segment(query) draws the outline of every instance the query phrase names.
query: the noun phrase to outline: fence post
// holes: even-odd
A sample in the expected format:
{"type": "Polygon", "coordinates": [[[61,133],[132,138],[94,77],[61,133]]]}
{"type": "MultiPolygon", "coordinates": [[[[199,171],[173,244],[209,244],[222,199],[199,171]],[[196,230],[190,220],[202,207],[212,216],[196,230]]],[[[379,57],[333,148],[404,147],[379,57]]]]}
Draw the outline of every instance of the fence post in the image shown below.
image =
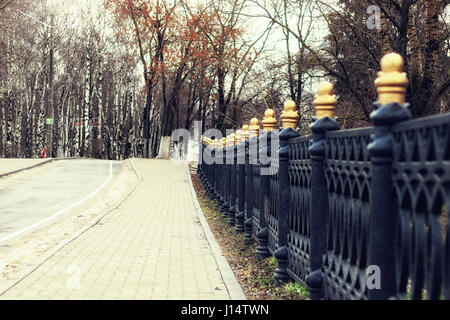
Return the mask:
{"type": "Polygon", "coordinates": [[[215,165],[214,161],[215,157],[215,148],[216,142],[214,139],[209,145],[211,157],[211,164],[206,165],[206,193],[210,199],[214,199],[215,176],[215,165]]]}
{"type": "Polygon", "coordinates": [[[225,137],[223,138],[222,139],[222,162],[220,166],[221,167],[220,174],[221,183],[220,200],[220,207],[219,212],[222,213],[223,217],[226,217],[228,214],[228,205],[226,195],[226,191],[228,179],[228,169],[226,163],[227,162],[226,158],[227,154],[226,149],[226,142],[227,138],[225,137]]]}
{"type": "Polygon", "coordinates": [[[199,155],[197,164],[197,168],[196,172],[200,179],[201,179],[201,162],[202,162],[200,158],[201,155],[204,147],[204,138],[205,137],[201,136],[198,147],[199,155]]]}
{"type": "Polygon", "coordinates": [[[272,137],[277,123],[277,119],[275,119],[275,112],[271,109],[267,109],[264,114],[264,118],[262,122],[264,132],[260,138],[259,150],[260,166],[261,169],[260,182],[261,180],[260,189],[259,208],[260,212],[260,222],[259,220],[260,229],[256,234],[256,238],[258,242],[258,246],[256,249],[256,256],[260,259],[264,259],[270,256],[270,254],[267,248],[267,244],[269,235],[269,231],[267,227],[267,222],[269,218],[270,177],[268,173],[272,166],[271,149],[272,137]]]}
{"type": "Polygon", "coordinates": [[[225,172],[224,177],[225,175],[224,192],[224,207],[223,216],[226,220],[227,219],[229,215],[230,203],[231,184],[232,172],[232,168],[231,161],[232,163],[230,147],[229,145],[231,136],[227,136],[225,144],[224,153],[225,151],[225,157],[224,168],[225,172]]]}
{"type": "Polygon", "coordinates": [[[381,273],[380,288],[368,288],[368,297],[372,300],[383,300],[397,295],[397,285],[395,259],[396,236],[398,221],[398,205],[395,199],[392,178],[392,168],[394,140],[391,130],[395,124],[412,118],[408,109],[408,105],[405,101],[405,95],[408,84],[407,74],[403,72],[403,58],[394,52],[383,57],[381,61],[381,69],[375,82],[378,94],[378,101],[374,103],[374,110],[370,116],[374,127],[372,141],[368,147],[370,153],[372,166],[371,179],[371,212],[369,230],[369,265],[378,267],[381,273]]]}
{"type": "Polygon", "coordinates": [[[246,191],[245,170],[245,156],[246,146],[245,142],[248,135],[248,126],[243,126],[241,131],[240,129],[238,135],[237,156],[238,180],[238,200],[236,214],[236,232],[240,233],[244,232],[245,208],[245,195],[246,191]]]}
{"type": "Polygon", "coordinates": [[[222,168],[221,161],[218,157],[222,158],[221,147],[222,145],[221,140],[216,140],[214,148],[214,162],[213,175],[214,179],[213,184],[214,182],[213,191],[213,199],[219,207],[220,204],[221,190],[222,175],[220,174],[222,168]]]}
{"type": "Polygon", "coordinates": [[[328,82],[324,82],[319,85],[318,94],[314,102],[316,115],[315,121],[311,126],[311,130],[313,134],[313,143],[309,149],[311,157],[311,164],[312,168],[311,177],[311,199],[310,222],[310,274],[305,278],[310,294],[311,300],[319,300],[321,297],[322,283],[322,266],[323,256],[326,252],[326,228],[328,213],[328,191],[325,173],[326,132],[331,131],[339,130],[339,126],[335,118],[334,112],[337,102],[336,98],[333,94],[333,85],[328,82]]]}
{"type": "Polygon", "coordinates": [[[253,228],[252,215],[253,205],[252,207],[253,191],[253,168],[250,162],[250,152],[249,131],[249,126],[245,125],[244,133],[245,145],[245,166],[246,178],[245,185],[246,185],[244,216],[245,214],[245,218],[244,224],[245,234],[244,241],[248,246],[252,241],[253,228]]]}
{"type": "Polygon", "coordinates": [[[288,257],[287,244],[287,240],[289,229],[289,222],[290,200],[291,196],[289,174],[289,139],[290,139],[300,136],[299,132],[296,130],[297,128],[299,117],[295,102],[289,100],[284,103],[284,110],[281,116],[283,129],[279,136],[280,142],[278,155],[279,159],[279,165],[278,169],[279,179],[278,181],[279,185],[279,195],[277,211],[278,217],[278,245],[274,255],[278,263],[274,274],[275,282],[279,285],[288,281],[290,276],[287,273],[288,257]]]}
{"type": "Polygon", "coordinates": [[[232,154],[228,155],[229,163],[227,164],[230,177],[229,180],[230,184],[228,189],[229,193],[227,198],[229,199],[228,218],[228,223],[231,227],[235,225],[236,204],[237,172],[236,167],[237,163],[236,146],[236,138],[235,134],[231,134],[229,138],[228,145],[228,152],[232,154]]]}
{"type": "Polygon", "coordinates": [[[248,163],[246,171],[247,177],[247,188],[245,208],[245,219],[244,223],[246,243],[250,243],[252,238],[253,231],[253,221],[255,194],[258,190],[255,190],[255,174],[254,176],[255,167],[258,163],[258,145],[259,125],[259,121],[255,118],[250,119],[249,134],[249,138],[247,144],[247,155],[248,163]]]}
{"type": "Polygon", "coordinates": [[[257,145],[253,148],[249,147],[251,149],[249,154],[253,160],[251,173],[252,179],[252,186],[259,182],[258,189],[252,188],[251,203],[252,217],[256,203],[259,211],[258,224],[258,229],[254,231],[253,224],[253,219],[248,219],[246,222],[246,228],[255,233],[256,240],[258,244],[256,248],[256,257],[259,259],[266,259],[269,255],[267,248],[267,226],[265,222],[263,208],[261,208],[261,198],[264,193],[262,182],[261,169],[262,165],[260,161],[260,152],[261,148],[265,148],[265,146],[261,145],[260,127],[258,119],[254,118],[251,120],[250,133],[251,141],[257,145]],[[254,167],[256,161],[257,170],[259,169],[258,177],[259,181],[255,180],[255,167],[254,167]]]}
{"type": "Polygon", "coordinates": [[[222,171],[222,160],[218,157],[223,158],[222,145],[222,140],[217,140],[216,143],[214,153],[214,179],[215,183],[214,190],[214,199],[219,207],[222,205],[222,201],[223,201],[221,192],[222,188],[222,182],[223,178],[222,171]]]}
{"type": "Polygon", "coordinates": [[[209,196],[209,191],[210,185],[209,187],[210,182],[209,169],[210,165],[206,164],[203,158],[204,153],[205,155],[206,150],[210,148],[210,144],[211,142],[207,140],[205,140],[205,141],[202,145],[200,152],[202,152],[202,160],[201,165],[199,162],[199,167],[200,171],[199,172],[201,180],[205,189],[205,193],[209,196]]]}
{"type": "Polygon", "coordinates": [[[212,175],[212,170],[213,164],[207,164],[204,159],[204,156],[206,152],[206,150],[208,150],[208,154],[210,158],[208,162],[212,161],[213,155],[213,149],[214,141],[210,139],[205,137],[204,139],[204,143],[202,145],[202,151],[201,149],[202,154],[201,159],[202,160],[200,168],[201,170],[200,172],[202,181],[205,189],[206,194],[210,199],[212,196],[212,184],[213,180],[212,175]]]}
{"type": "Polygon", "coordinates": [[[204,166],[203,165],[203,157],[202,159],[204,149],[206,145],[207,141],[203,135],[202,135],[198,141],[199,142],[198,149],[199,153],[198,158],[197,170],[197,174],[200,178],[202,180],[204,166]]]}
{"type": "MultiPolygon", "coordinates": [[[[200,141],[198,151],[199,151],[199,155],[197,168],[197,172],[198,176],[204,185],[204,171],[205,167],[206,166],[202,165],[202,162],[200,154],[203,154],[203,152],[207,145],[207,142],[203,136],[202,136],[200,141]]],[[[206,188],[205,189],[206,191],[206,188]]]]}

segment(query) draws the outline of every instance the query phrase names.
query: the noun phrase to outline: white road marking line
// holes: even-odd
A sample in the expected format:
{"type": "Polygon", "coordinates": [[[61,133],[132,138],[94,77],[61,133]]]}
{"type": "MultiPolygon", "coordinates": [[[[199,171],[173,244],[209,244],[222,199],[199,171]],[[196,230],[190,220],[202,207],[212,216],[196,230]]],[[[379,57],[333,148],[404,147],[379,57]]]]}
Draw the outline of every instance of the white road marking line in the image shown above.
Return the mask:
{"type": "Polygon", "coordinates": [[[16,236],[26,232],[43,224],[76,207],[80,205],[91,198],[95,195],[101,190],[111,181],[112,177],[112,161],[110,161],[109,171],[109,175],[106,181],[100,186],[86,197],[79,201],[75,203],[40,221],[36,223],[25,228],[8,235],[0,239],[0,243],[4,241],[8,240],[16,236]]]}

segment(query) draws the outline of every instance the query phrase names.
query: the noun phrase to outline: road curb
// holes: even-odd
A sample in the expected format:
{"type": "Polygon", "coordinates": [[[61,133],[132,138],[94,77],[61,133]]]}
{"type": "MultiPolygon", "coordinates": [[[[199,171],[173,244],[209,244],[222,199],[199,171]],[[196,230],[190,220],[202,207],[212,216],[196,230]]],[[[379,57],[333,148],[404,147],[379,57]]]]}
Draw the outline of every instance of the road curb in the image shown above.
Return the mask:
{"type": "Polygon", "coordinates": [[[222,251],[211,230],[203,212],[200,205],[195,191],[193,185],[190,173],[189,166],[185,164],[186,172],[188,178],[188,182],[194,204],[196,211],[197,216],[199,219],[204,232],[217,264],[223,280],[230,296],[231,300],[247,300],[247,299],[243,291],[222,251]]]}
{"type": "Polygon", "coordinates": [[[132,168],[138,180],[141,180],[142,179],[142,175],[140,175],[140,174],[131,158],[128,158],[130,159],[126,159],[129,161],[132,168]]]}
{"type": "MultiPolygon", "coordinates": [[[[0,297],[10,289],[19,283],[25,278],[37,269],[54,255],[66,246],[78,238],[97,224],[101,220],[119,207],[134,191],[138,185],[142,181],[142,177],[137,170],[131,158],[125,161],[129,161],[135,173],[138,178],[135,184],[131,187],[129,191],[126,195],[119,199],[113,204],[111,209],[107,209],[97,217],[94,218],[90,221],[83,227],[67,238],[61,243],[41,257],[34,265],[24,269],[17,274],[17,278],[12,280],[8,280],[2,285],[0,285],[0,297]]],[[[55,158],[50,161],[56,160],[55,158]]]]}
{"type": "MultiPolygon", "coordinates": [[[[85,158],[79,158],[71,157],[69,158],[48,158],[48,159],[36,164],[32,165],[31,166],[19,169],[4,173],[0,174],[0,178],[1,178],[28,170],[33,169],[40,166],[50,163],[54,161],[73,160],[78,160],[87,159],[85,158]]],[[[136,171],[133,167],[133,171],[134,169],[136,174],[136,171]]],[[[12,159],[10,158],[5,158],[8,159],[12,159]]],[[[97,159],[100,160],[102,159],[97,159]]]]}
{"type": "Polygon", "coordinates": [[[23,168],[0,174],[0,178],[1,178],[18,173],[24,171],[32,169],[52,162],[58,159],[54,158],[50,158],[52,159],[45,160],[41,162],[28,167],[23,168]]]}

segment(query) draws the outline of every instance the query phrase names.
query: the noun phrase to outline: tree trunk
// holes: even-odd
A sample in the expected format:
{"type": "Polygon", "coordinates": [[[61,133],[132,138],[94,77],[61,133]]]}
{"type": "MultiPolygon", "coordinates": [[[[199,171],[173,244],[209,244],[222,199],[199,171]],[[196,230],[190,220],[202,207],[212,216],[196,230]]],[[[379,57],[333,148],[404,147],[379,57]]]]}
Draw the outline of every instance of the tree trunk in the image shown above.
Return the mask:
{"type": "Polygon", "coordinates": [[[419,74],[422,70],[422,64],[420,46],[420,42],[417,33],[415,17],[413,7],[411,7],[409,11],[409,20],[408,33],[409,45],[411,54],[410,65],[410,70],[413,70],[413,73],[419,74]]]}
{"type": "Polygon", "coordinates": [[[425,11],[426,19],[426,62],[424,71],[425,75],[433,79],[438,69],[438,50],[439,46],[437,25],[438,17],[437,5],[436,0],[425,0],[426,13],[425,11]]]}
{"type": "Polygon", "coordinates": [[[392,51],[392,50],[389,37],[389,22],[384,13],[382,13],[380,18],[381,22],[381,27],[380,31],[378,35],[381,46],[382,55],[384,55],[392,51]]]}
{"type": "Polygon", "coordinates": [[[170,147],[171,137],[169,136],[162,136],[159,148],[159,153],[156,159],[169,159],[170,157],[170,147]]]}

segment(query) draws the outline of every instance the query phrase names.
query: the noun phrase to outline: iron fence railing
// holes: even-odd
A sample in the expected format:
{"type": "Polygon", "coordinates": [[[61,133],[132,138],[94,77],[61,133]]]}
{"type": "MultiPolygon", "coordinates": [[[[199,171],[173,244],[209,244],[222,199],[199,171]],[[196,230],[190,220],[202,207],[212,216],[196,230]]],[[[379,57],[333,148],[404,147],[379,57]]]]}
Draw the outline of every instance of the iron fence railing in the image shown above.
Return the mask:
{"type": "Polygon", "coordinates": [[[291,204],[289,212],[288,254],[288,265],[287,272],[291,278],[304,285],[306,277],[310,270],[310,216],[309,218],[311,195],[311,161],[309,151],[311,136],[294,138],[290,141],[289,152],[289,172],[291,196],[291,204]]]}
{"type": "MultiPolygon", "coordinates": [[[[288,277],[311,289],[311,298],[334,299],[369,299],[369,291],[383,291],[383,286],[379,289],[369,290],[367,284],[371,239],[385,237],[382,224],[380,231],[371,227],[373,177],[371,155],[368,147],[373,139],[374,127],[352,130],[326,131],[318,141],[324,141],[323,156],[319,168],[323,173],[322,194],[315,201],[312,185],[315,179],[311,149],[314,144],[314,135],[294,137],[288,140],[288,183],[290,196],[287,217],[286,247],[287,252],[286,271],[288,277]],[[325,246],[319,260],[321,277],[319,293],[314,295],[315,286],[311,263],[312,258],[311,247],[314,208],[325,212],[324,224],[317,224],[315,233],[321,237],[325,246]]],[[[447,210],[450,206],[450,114],[403,122],[392,126],[392,168],[389,173],[393,188],[380,191],[394,196],[394,202],[384,204],[391,207],[389,213],[398,216],[394,244],[386,249],[392,252],[395,272],[393,293],[389,293],[389,297],[421,299],[426,296],[431,299],[450,299],[450,256],[449,225],[446,219],[447,210]]],[[[201,163],[198,171],[203,182],[208,196],[218,202],[221,211],[238,233],[245,232],[247,242],[255,238],[258,242],[258,256],[263,258],[275,254],[279,246],[281,164],[274,164],[270,174],[261,175],[262,167],[258,159],[249,160],[249,140],[241,151],[235,146],[232,160],[226,158],[227,150],[213,149],[203,143],[203,154],[207,148],[212,155],[213,164],[201,163]],[[238,163],[239,157],[244,158],[244,162],[238,163]]],[[[393,219],[383,224],[395,223],[393,219]]]]}
{"type": "Polygon", "coordinates": [[[398,289],[397,293],[399,298],[405,298],[408,294],[414,299],[421,299],[424,295],[431,299],[450,298],[450,255],[449,224],[446,219],[450,202],[450,114],[414,120],[401,123],[392,129],[394,141],[392,173],[393,191],[396,201],[399,219],[395,252],[398,289]]]}
{"type": "Polygon", "coordinates": [[[367,298],[366,281],[367,253],[367,238],[370,214],[370,192],[371,188],[370,173],[371,168],[368,151],[366,147],[370,141],[371,129],[352,130],[328,132],[326,136],[325,161],[325,171],[328,195],[328,213],[327,224],[323,227],[326,235],[326,251],[323,264],[324,283],[323,296],[329,299],[360,299],[367,298]]]}
{"type": "Polygon", "coordinates": [[[225,148],[216,142],[203,143],[201,154],[212,154],[210,164],[200,160],[198,171],[209,197],[218,202],[222,211],[236,223],[236,232],[245,232],[245,242],[258,241],[257,256],[263,258],[273,255],[279,264],[274,276],[276,281],[282,283],[291,279],[307,287],[311,299],[450,299],[450,224],[447,219],[450,206],[450,114],[441,115],[412,120],[406,103],[395,101],[383,104],[375,103],[371,118],[373,127],[341,131],[333,116],[317,117],[311,126],[312,135],[302,136],[292,127],[287,127],[280,132],[269,129],[258,137],[243,139],[238,146],[225,148]],[[223,165],[226,153],[234,148],[233,161],[223,165]],[[273,161],[269,164],[263,161],[266,153],[273,161]],[[274,150],[273,141],[280,141],[274,150]]]}

